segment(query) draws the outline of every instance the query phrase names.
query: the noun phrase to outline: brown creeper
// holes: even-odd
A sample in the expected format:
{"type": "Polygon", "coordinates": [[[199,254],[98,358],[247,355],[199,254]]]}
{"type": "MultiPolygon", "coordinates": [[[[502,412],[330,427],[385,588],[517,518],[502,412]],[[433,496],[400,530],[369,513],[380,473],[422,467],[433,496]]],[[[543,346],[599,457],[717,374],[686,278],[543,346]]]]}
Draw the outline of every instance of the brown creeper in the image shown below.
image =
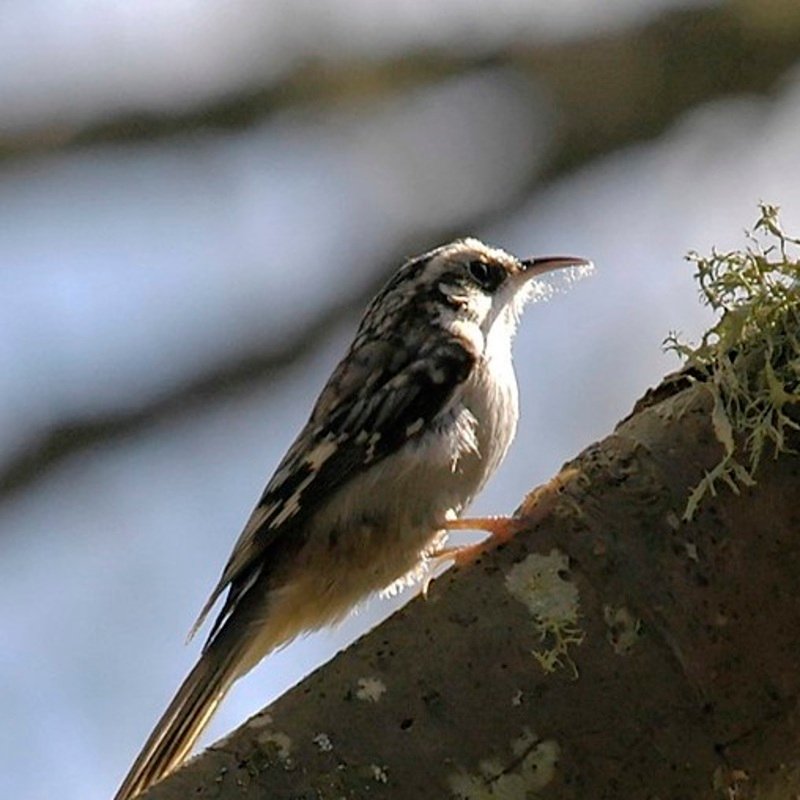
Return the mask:
{"type": "Polygon", "coordinates": [[[473,527],[503,534],[503,520],[465,520],[457,518],[502,461],[515,433],[518,416],[517,388],[510,349],[519,317],[536,276],[559,267],[590,265],[581,259],[557,257],[522,260],[471,238],[440,247],[405,263],[369,305],[350,348],[324,387],[307,423],[279,465],[240,536],[218,582],[191,633],[198,629],[224,589],[228,594],[196,664],[154,730],[117,793],[116,800],[132,798],[181,764],[231,685],[269,653],[299,634],[340,620],[360,599],[418,570],[449,528],[473,527]]]}

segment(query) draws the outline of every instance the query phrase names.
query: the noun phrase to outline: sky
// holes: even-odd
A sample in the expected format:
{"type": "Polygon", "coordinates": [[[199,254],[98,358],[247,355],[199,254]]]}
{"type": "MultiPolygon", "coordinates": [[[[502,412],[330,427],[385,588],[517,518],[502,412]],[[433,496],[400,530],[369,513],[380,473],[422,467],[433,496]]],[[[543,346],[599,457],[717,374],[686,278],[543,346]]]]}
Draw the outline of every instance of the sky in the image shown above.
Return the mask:
{"type": "MultiPolygon", "coordinates": [[[[461,224],[513,198],[537,168],[554,133],[547,98],[523,107],[516,99],[529,89],[503,70],[488,69],[371,105],[287,113],[235,133],[208,133],[134,145],[108,145],[26,158],[0,166],[0,464],[26,449],[52,421],[122,411],[152,400],[258,343],[290,340],[329,306],[368,281],[364,268],[416,230],[419,251],[434,245],[429,231],[461,224]]],[[[186,633],[221,570],[242,524],[356,327],[355,315],[335,326],[321,346],[273,379],[78,453],[0,504],[0,594],[4,603],[0,673],[5,724],[0,727],[0,772],[11,796],[101,799],[111,795],[145,737],[198,654],[199,642],[184,647],[186,633]]],[[[523,411],[517,440],[506,462],[472,509],[479,513],[510,512],[527,491],[592,442],[608,434],[643,392],[679,363],[661,347],[671,330],[696,340],[709,323],[684,255],[690,249],[739,247],[761,200],[781,204],[787,229],[800,232],[799,72],[768,98],[732,97],[687,112],[658,139],[620,150],[556,181],[489,226],[465,231],[524,256],[565,252],[594,259],[595,274],[527,310],[514,349],[523,411]]],[[[0,26],[0,98],[32,97],[4,118],[15,131],[58,109],[60,70],[72,52],[105,63],[111,19],[132,43],[147,35],[139,15],[129,4],[85,4],[67,26],[67,2],[15,4],[0,26]],[[46,34],[28,53],[12,58],[1,44],[14,26],[36,23],[46,34]]],[[[271,657],[238,686],[214,721],[205,742],[225,734],[409,596],[372,600],[337,629],[303,639],[271,657]]],[[[149,46],[163,58],[187,13],[199,27],[195,62],[214,73],[214,46],[204,47],[203,31],[216,43],[219,5],[171,2],[151,6],[159,21],[149,46]]],[[[109,95],[132,104],[153,76],[135,61],[103,75],[82,94],[86,117],[109,112],[109,95]]],[[[408,3],[404,8],[409,47],[427,4],[408,3]]],[[[203,93],[177,77],[175,93],[194,103],[203,93]]],[[[233,7],[250,23],[257,4],[241,1],[233,7]]],[[[263,63],[248,74],[264,79],[263,63]]]]}

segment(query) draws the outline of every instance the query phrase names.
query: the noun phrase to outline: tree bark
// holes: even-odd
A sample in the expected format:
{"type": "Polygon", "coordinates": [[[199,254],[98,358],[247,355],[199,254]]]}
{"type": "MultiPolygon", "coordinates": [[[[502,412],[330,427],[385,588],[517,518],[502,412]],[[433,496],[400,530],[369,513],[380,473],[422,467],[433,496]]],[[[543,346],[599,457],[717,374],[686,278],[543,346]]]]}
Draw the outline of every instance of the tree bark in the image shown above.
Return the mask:
{"type": "Polygon", "coordinates": [[[797,698],[800,693],[800,546],[800,457],[786,454],[762,466],[756,486],[737,495],[726,488],[702,503],[694,520],[681,520],[690,489],[722,456],[710,422],[711,398],[702,384],[670,380],[644,398],[614,432],[567,464],[558,479],[529,496],[518,511],[521,530],[510,542],[434,582],[426,599],[419,597],[232,734],[146,794],[148,800],[199,798],[403,798],[577,798],[786,798],[800,793],[797,698]]]}

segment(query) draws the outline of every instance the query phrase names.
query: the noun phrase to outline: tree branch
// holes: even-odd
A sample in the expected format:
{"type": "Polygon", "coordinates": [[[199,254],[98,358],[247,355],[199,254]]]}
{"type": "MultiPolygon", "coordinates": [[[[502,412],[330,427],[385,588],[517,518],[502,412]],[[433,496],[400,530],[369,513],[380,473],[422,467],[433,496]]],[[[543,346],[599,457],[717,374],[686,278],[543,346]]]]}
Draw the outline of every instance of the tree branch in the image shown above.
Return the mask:
{"type": "Polygon", "coordinates": [[[449,572],[433,584],[427,601],[419,597],[224,740],[146,794],[147,800],[183,800],[188,797],[245,798],[516,798],[742,797],[792,796],[800,790],[797,701],[800,696],[800,608],[797,498],[800,494],[800,457],[785,454],[762,467],[757,485],[737,496],[726,490],[702,505],[693,522],[680,521],[690,489],[722,456],[711,422],[711,396],[702,383],[672,380],[644,399],[613,433],[568,463],[557,480],[528,497],[518,512],[523,529],[509,544],[485,555],[470,568],[449,572]]]}
{"type": "Polygon", "coordinates": [[[516,68],[538,83],[544,83],[560,113],[563,142],[554,153],[547,174],[554,175],[637,140],[658,135],[684,110],[727,93],[768,92],[796,61],[800,39],[800,17],[792,0],[775,0],[767,7],[755,0],[702,8],[675,9],[639,28],[549,44],[503,46],[495,53],[472,55],[448,48],[430,49],[383,60],[350,58],[307,61],[280,81],[223,98],[182,114],[164,115],[144,112],[131,114],[84,129],[40,131],[0,140],[0,159],[113,142],[146,141],[205,130],[237,130],[251,126],[286,108],[360,102],[426,85],[491,64],[516,68]]]}

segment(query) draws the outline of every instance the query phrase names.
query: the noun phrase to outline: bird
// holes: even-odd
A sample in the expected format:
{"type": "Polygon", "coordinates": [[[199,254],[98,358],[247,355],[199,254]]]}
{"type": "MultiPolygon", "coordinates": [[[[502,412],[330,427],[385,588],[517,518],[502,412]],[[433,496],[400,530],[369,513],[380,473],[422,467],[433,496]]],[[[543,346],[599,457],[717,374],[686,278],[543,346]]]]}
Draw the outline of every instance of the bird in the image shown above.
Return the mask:
{"type": "Polygon", "coordinates": [[[406,260],[368,305],[350,346],[322,390],[306,423],[273,474],[241,533],[217,583],[191,631],[193,637],[222,596],[227,593],[198,660],[155,727],[115,795],[115,800],[129,800],[175,770],[185,759],[232,684],[268,655],[301,634],[338,622],[370,594],[400,582],[414,582],[439,557],[454,556],[441,545],[449,530],[471,528],[502,538],[512,530],[508,517],[464,518],[460,516],[506,456],[518,425],[518,391],[511,348],[522,311],[540,275],[564,267],[591,268],[590,261],[565,255],[523,259],[473,238],[462,238],[406,260]]]}

